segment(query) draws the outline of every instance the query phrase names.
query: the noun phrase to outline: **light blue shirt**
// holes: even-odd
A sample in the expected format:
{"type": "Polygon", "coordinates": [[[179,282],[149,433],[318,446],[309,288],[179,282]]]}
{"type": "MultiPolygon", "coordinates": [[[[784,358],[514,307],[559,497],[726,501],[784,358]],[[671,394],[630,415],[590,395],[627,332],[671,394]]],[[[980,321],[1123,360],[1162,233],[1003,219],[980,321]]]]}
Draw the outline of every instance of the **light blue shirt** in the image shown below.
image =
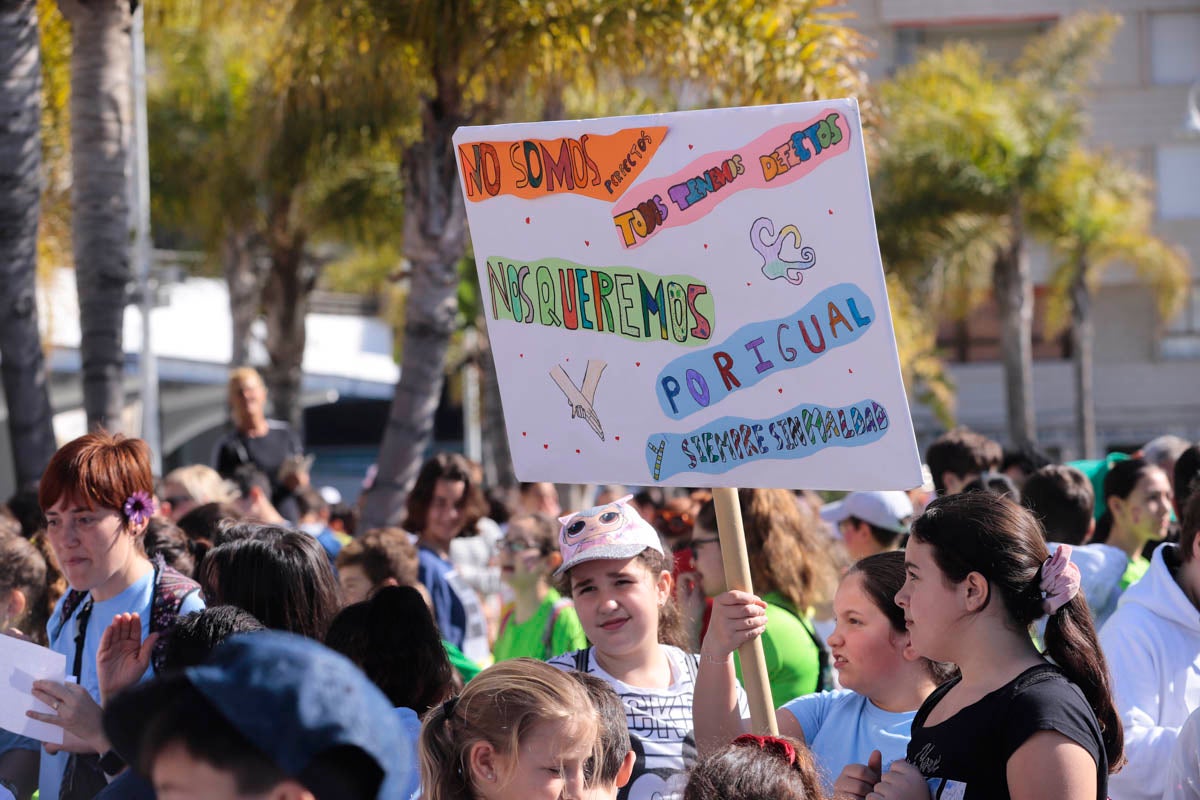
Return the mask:
{"type": "MultiPolygon", "coordinates": [[[[153,598],[154,570],[148,570],[145,575],[113,598],[95,602],[87,626],[81,665],[80,683],[99,704],[100,697],[96,667],[98,647],[103,633],[117,614],[137,612],[140,616],[143,640],[149,633],[151,604],[153,598]]],[[[57,604],[47,626],[50,649],[66,655],[68,676],[72,674],[75,654],[76,620],[86,601],[80,603],[70,619],[60,625],[60,614],[66,595],[57,604]]],[[[39,790],[41,798],[58,798],[63,774],[70,755],[64,752],[51,756],[43,751],[40,758],[39,790]]],[[[179,609],[180,616],[204,609],[204,603],[198,591],[186,596],[179,609]]],[[[152,665],[143,677],[145,681],[154,674],[152,665]]]]}
{"type": "Polygon", "coordinates": [[[414,767],[403,794],[409,800],[418,800],[421,796],[420,776],[418,752],[418,746],[422,724],[420,719],[415,711],[409,708],[401,706],[395,708],[395,712],[409,740],[412,750],[412,763],[414,767]]]}
{"type": "Polygon", "coordinates": [[[917,711],[889,712],[877,707],[864,696],[850,690],[843,689],[806,695],[788,702],[782,708],[795,716],[803,731],[805,740],[816,760],[825,789],[832,794],[833,783],[847,764],[866,764],[873,749],[881,751],[883,769],[886,773],[891,761],[905,759],[911,734],[911,725],[917,711]]]}

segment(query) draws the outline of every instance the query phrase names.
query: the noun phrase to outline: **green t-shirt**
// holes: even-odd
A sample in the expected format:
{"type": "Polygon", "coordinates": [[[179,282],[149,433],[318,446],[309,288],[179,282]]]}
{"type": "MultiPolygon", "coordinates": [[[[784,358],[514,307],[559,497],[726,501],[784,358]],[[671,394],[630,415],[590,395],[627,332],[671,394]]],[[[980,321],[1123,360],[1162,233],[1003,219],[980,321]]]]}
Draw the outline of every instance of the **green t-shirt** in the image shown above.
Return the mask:
{"type": "Polygon", "coordinates": [[[1130,559],[1126,569],[1123,574],[1119,583],[1120,588],[1122,592],[1142,578],[1150,567],[1150,561],[1139,554],[1130,559]]]}
{"type": "Polygon", "coordinates": [[[527,657],[543,660],[587,647],[588,643],[575,609],[569,604],[560,606],[551,631],[549,653],[546,646],[546,633],[557,603],[562,599],[557,591],[551,589],[533,616],[522,623],[517,623],[511,605],[502,613],[500,630],[493,648],[494,662],[520,657],[527,657]]]}
{"type": "Polygon", "coordinates": [[[483,667],[466,656],[454,645],[448,641],[444,640],[442,642],[448,658],[452,667],[457,670],[462,677],[464,683],[468,682],[481,672],[483,667]]]}
{"type": "MultiPolygon", "coordinates": [[[[766,665],[774,706],[781,706],[790,700],[817,691],[819,687],[819,650],[812,633],[811,620],[798,614],[789,602],[780,594],[772,592],[761,596],[766,603],[768,622],[762,638],[766,665]]],[[[734,655],[738,680],[742,679],[740,660],[734,655]]]]}

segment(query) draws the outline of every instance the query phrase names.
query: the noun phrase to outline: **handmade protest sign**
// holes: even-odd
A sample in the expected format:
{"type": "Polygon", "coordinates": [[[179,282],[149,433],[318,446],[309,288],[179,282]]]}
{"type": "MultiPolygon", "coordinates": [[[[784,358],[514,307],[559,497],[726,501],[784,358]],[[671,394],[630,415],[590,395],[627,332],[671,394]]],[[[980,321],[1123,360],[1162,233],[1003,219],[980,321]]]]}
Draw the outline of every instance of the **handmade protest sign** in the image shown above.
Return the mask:
{"type": "Polygon", "coordinates": [[[921,484],[919,460],[900,372],[875,230],[857,102],[831,101],[604,119],[462,128],[453,136],[515,470],[523,480],[642,485],[904,489],[921,484]]]}
{"type": "Polygon", "coordinates": [[[50,707],[33,696],[32,685],[35,680],[51,680],[62,682],[66,681],[66,656],[41,646],[6,635],[0,635],[0,727],[17,734],[59,745],[63,743],[64,729],[59,726],[31,719],[24,712],[33,711],[49,714],[55,713],[50,707]]]}

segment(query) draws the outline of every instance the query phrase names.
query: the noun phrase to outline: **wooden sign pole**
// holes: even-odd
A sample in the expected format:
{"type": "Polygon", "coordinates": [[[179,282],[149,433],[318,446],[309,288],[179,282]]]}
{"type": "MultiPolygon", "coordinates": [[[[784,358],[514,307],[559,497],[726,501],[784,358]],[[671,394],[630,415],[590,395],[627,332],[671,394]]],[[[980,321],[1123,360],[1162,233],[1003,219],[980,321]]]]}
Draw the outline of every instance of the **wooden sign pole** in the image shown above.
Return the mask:
{"type": "MultiPolygon", "coordinates": [[[[732,488],[713,488],[712,492],[717,521],[727,589],[753,592],[752,582],[737,490],[732,488]]],[[[761,637],[756,637],[738,647],[743,683],[747,694],[752,721],[753,732],[759,735],[777,735],[778,731],[773,700],[767,674],[761,637]]]]}

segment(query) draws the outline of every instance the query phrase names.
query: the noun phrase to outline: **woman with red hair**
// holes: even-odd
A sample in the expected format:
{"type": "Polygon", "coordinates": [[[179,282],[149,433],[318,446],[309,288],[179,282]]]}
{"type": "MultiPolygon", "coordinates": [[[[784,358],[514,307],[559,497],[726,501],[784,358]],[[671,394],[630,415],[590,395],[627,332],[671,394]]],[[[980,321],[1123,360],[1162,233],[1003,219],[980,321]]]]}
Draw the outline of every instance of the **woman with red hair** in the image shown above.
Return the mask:
{"type": "Polygon", "coordinates": [[[71,588],[56,604],[47,627],[50,648],[66,655],[68,672],[77,682],[36,681],[33,695],[50,707],[50,713],[29,712],[30,717],[63,727],[67,733],[62,751],[42,755],[39,778],[41,798],[90,797],[106,784],[104,774],[118,774],[124,766],[108,746],[100,725],[100,703],[118,686],[126,686],[153,672],[153,650],[159,634],[170,626],[175,616],[204,608],[198,584],[145,555],[141,539],[154,508],[153,485],[148,446],[141,440],[99,432],[80,437],[63,446],[52,458],[40,481],[38,499],[47,520],[46,537],[71,588]],[[120,637],[105,631],[119,614],[127,624],[113,627],[131,634],[120,637]],[[98,656],[107,669],[97,670],[98,656]]]}

